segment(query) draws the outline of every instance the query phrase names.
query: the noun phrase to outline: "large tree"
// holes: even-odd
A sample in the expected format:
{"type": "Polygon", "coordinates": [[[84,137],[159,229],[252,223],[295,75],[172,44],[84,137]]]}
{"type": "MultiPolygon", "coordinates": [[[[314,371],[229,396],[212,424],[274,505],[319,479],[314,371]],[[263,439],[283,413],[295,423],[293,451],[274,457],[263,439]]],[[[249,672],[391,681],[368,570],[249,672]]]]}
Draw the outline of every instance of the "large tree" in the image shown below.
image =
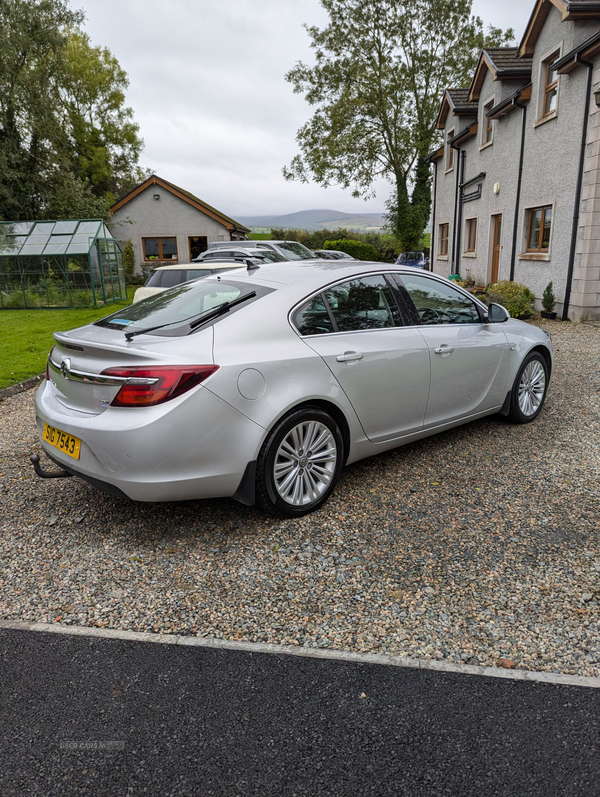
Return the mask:
{"type": "Polygon", "coordinates": [[[325,187],[335,184],[352,190],[354,197],[373,197],[373,180],[383,176],[394,186],[387,203],[389,224],[407,249],[416,247],[429,215],[430,193],[428,185],[429,169],[424,159],[435,141],[434,123],[444,87],[468,85],[481,48],[509,44],[514,33],[490,27],[485,35],[481,19],[471,15],[472,0],[412,0],[406,6],[398,0],[320,0],[330,18],[326,28],[306,26],[317,61],[312,67],[299,62],[286,76],[296,93],[302,93],[316,111],[296,136],[301,151],[284,170],[285,179],[307,181],[311,178],[325,187]]]}
{"type": "Polygon", "coordinates": [[[81,28],[83,13],[70,9],[66,0],[0,0],[0,218],[15,220],[60,217],[104,217],[116,197],[143,176],[137,164],[142,144],[131,110],[125,106],[126,75],[108,50],[92,46],[81,28]]]}

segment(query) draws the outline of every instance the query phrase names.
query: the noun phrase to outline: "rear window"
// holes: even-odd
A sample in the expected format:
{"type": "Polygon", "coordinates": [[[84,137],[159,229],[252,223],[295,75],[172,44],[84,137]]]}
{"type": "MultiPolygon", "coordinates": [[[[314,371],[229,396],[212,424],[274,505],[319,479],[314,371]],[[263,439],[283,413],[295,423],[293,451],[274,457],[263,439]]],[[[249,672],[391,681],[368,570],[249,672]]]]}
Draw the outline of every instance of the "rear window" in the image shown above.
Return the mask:
{"type": "Polygon", "coordinates": [[[189,322],[197,319],[220,305],[256,291],[256,296],[244,303],[232,308],[231,312],[235,312],[274,290],[266,287],[208,278],[204,280],[180,285],[120,310],[96,322],[97,326],[125,331],[134,331],[139,328],[154,327],[165,323],[171,326],[151,333],[162,336],[184,335],[189,333],[189,322]]]}
{"type": "Polygon", "coordinates": [[[166,270],[162,272],[162,277],[160,283],[160,288],[169,288],[177,285],[184,281],[185,281],[185,273],[180,270],[166,270]]]}
{"type": "Polygon", "coordinates": [[[279,253],[273,250],[261,249],[260,256],[271,262],[287,262],[286,258],[279,253]]]}
{"type": "Polygon", "coordinates": [[[154,271],[148,279],[145,284],[146,287],[160,287],[162,275],[163,271],[154,271]]]}
{"type": "Polygon", "coordinates": [[[407,262],[417,260],[423,260],[423,253],[418,251],[413,251],[411,252],[406,252],[399,254],[397,262],[400,263],[407,262]]]}
{"type": "Polygon", "coordinates": [[[212,273],[216,273],[216,269],[209,269],[205,268],[203,269],[191,270],[187,270],[185,280],[195,280],[207,276],[211,275],[212,273]]]}
{"type": "Polygon", "coordinates": [[[314,259],[314,254],[306,247],[300,243],[287,241],[285,242],[277,243],[278,248],[282,250],[289,258],[291,260],[314,259]]]}

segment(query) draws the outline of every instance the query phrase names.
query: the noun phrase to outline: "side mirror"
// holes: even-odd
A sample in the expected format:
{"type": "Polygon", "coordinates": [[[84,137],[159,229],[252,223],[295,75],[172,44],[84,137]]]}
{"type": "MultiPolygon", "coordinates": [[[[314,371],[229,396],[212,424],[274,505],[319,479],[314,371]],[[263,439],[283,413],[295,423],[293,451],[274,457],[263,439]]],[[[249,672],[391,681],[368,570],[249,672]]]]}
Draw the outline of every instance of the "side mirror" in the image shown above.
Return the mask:
{"type": "Polygon", "coordinates": [[[489,304],[486,316],[487,323],[502,323],[507,321],[511,317],[506,308],[499,304],[493,302],[489,304]]]}

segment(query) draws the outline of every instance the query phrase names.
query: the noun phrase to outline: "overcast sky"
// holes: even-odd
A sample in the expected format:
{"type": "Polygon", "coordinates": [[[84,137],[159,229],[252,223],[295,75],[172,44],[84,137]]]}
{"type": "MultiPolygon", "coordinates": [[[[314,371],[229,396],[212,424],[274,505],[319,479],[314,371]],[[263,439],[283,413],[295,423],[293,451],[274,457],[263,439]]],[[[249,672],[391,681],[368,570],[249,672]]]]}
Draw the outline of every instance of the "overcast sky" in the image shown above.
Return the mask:
{"type": "MultiPolygon", "coordinates": [[[[105,0],[71,0],[72,7],[83,8],[87,18],[85,27],[93,43],[110,48],[131,79],[126,103],[132,107],[146,146],[139,162],[161,176],[193,193],[230,216],[289,213],[310,208],[325,208],[351,212],[381,212],[389,192],[389,183],[377,183],[377,197],[367,202],[353,199],[349,191],[284,181],[281,170],[297,152],[295,132],[310,117],[310,108],[301,95],[295,95],[283,76],[299,59],[312,64],[308,36],[302,23],[324,26],[327,18],[318,0],[105,0]]],[[[474,0],[473,10],[487,23],[503,28],[514,27],[519,40],[533,7],[533,0],[474,0]]]]}

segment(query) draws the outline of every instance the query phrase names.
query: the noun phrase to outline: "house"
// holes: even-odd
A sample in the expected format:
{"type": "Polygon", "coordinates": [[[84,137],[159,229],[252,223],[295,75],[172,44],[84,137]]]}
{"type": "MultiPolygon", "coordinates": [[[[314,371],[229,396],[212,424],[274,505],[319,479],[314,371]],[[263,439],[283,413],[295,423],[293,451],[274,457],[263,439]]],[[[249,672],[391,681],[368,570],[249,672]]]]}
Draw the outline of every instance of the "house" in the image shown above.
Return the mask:
{"type": "Polygon", "coordinates": [[[561,318],[577,321],[600,319],[600,3],[595,0],[537,0],[519,47],[482,50],[469,88],[447,88],[442,99],[436,126],[443,136],[442,146],[428,157],[433,166],[431,269],[445,275],[470,272],[480,285],[508,279],[527,285],[537,296],[537,306],[547,283],[552,281],[561,318]]]}
{"type": "Polygon", "coordinates": [[[187,263],[206,249],[212,241],[245,240],[249,229],[212,207],[189,192],[155,175],[151,176],[111,207],[112,218],[109,225],[116,239],[132,241],[136,265],[187,263]]]}

